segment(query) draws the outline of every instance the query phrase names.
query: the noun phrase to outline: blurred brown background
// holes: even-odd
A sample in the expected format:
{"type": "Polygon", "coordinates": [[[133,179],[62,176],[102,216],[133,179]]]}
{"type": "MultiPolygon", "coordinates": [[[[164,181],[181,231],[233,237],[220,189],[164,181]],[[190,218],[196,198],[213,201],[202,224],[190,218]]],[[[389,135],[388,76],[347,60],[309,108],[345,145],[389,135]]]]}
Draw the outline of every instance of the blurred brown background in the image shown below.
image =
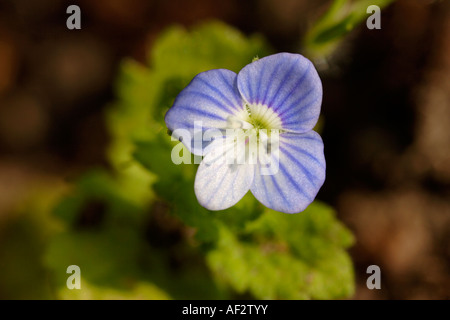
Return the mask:
{"type": "MultiPolygon", "coordinates": [[[[328,178],[318,197],[335,206],[339,217],[356,235],[356,244],[351,250],[357,276],[357,290],[354,299],[450,299],[450,1],[400,0],[382,12],[382,30],[368,30],[364,23],[353,31],[331,60],[329,69],[320,71],[324,87],[323,116],[328,178]],[[382,274],[382,290],[366,289],[366,267],[372,264],[380,265],[382,274]]],[[[8,228],[12,208],[18,206],[25,195],[44,181],[63,180],[70,181],[86,168],[96,165],[105,165],[104,152],[108,139],[103,122],[103,111],[114,98],[113,83],[122,57],[131,57],[144,62],[147,47],[164,28],[174,23],[190,26],[206,19],[220,19],[238,28],[246,34],[262,33],[277,51],[301,51],[300,41],[308,26],[327,9],[330,1],[282,0],[219,1],[199,0],[99,0],[95,1],[23,0],[0,0],[0,233],[8,228]],[[66,27],[66,8],[71,4],[79,4],[82,14],[82,30],[69,31],[66,27]]]]}

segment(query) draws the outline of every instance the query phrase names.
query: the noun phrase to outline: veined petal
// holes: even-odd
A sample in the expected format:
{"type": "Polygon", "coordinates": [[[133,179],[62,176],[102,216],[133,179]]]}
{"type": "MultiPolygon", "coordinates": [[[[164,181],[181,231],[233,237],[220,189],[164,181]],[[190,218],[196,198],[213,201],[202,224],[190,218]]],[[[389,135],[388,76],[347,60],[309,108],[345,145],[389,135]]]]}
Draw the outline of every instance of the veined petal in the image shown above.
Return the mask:
{"type": "Polygon", "coordinates": [[[218,138],[211,143],[207,148],[207,153],[200,165],[196,174],[194,186],[195,193],[200,204],[204,207],[210,210],[224,210],[234,205],[248,192],[253,181],[255,166],[247,164],[228,163],[230,158],[227,153],[235,149],[235,143],[229,143],[225,138],[218,138]]]}
{"type": "Polygon", "coordinates": [[[227,126],[227,121],[228,117],[233,116],[243,109],[243,101],[236,87],[236,74],[230,70],[222,69],[205,71],[197,75],[189,84],[177,97],[172,108],[166,113],[165,120],[167,126],[170,131],[175,132],[175,137],[178,138],[177,131],[186,132],[186,129],[190,134],[189,139],[184,139],[183,142],[190,151],[197,155],[204,155],[203,150],[208,141],[202,141],[203,133],[209,129],[225,129],[227,126]],[[198,143],[194,143],[194,139],[198,139],[198,143]]]}
{"type": "Polygon", "coordinates": [[[253,62],[242,69],[237,76],[237,85],[240,93],[245,100],[250,104],[260,104],[265,105],[273,110],[281,119],[285,130],[300,133],[306,132],[312,129],[318,120],[322,99],[322,86],[321,81],[312,63],[308,59],[298,54],[281,53],[265,57],[253,62]]]}
{"type": "Polygon", "coordinates": [[[297,213],[302,211],[313,201],[325,179],[325,160],[323,150],[323,143],[319,135],[313,131],[302,134],[291,134],[287,133],[280,135],[278,152],[272,149],[271,160],[278,163],[278,170],[275,170],[273,174],[264,173],[264,166],[260,164],[256,170],[253,184],[251,187],[251,191],[256,198],[266,206],[277,211],[288,213],[297,213]]]}

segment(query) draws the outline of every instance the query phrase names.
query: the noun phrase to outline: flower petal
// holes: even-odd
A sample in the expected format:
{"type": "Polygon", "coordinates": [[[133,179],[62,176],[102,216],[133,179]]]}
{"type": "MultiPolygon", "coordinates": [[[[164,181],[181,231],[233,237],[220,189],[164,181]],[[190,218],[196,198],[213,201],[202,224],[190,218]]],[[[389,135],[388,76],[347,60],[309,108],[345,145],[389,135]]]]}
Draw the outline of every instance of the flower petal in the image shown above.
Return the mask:
{"type": "Polygon", "coordinates": [[[176,131],[186,132],[186,129],[190,134],[189,141],[183,140],[183,142],[190,151],[197,155],[202,155],[204,150],[205,145],[208,141],[202,143],[203,133],[209,129],[225,129],[227,125],[227,121],[228,117],[232,116],[243,110],[243,101],[236,87],[236,74],[230,70],[222,69],[217,69],[200,73],[193,79],[185,89],[183,89],[177,97],[172,108],[166,113],[165,120],[166,124],[170,131],[174,132],[176,139],[181,137],[176,131]],[[194,144],[194,138],[200,140],[199,144],[194,144]]]}
{"type": "Polygon", "coordinates": [[[318,120],[322,98],[322,86],[321,81],[312,63],[308,59],[298,54],[281,53],[265,57],[253,62],[242,69],[237,76],[237,85],[240,93],[245,100],[251,104],[262,104],[267,106],[279,115],[283,124],[283,128],[289,131],[300,133],[306,132],[312,129],[318,120]]]}
{"type": "Polygon", "coordinates": [[[253,181],[255,165],[245,164],[231,164],[227,163],[227,152],[235,148],[235,142],[229,143],[226,139],[218,138],[211,143],[207,148],[207,153],[200,165],[196,174],[194,186],[196,196],[200,204],[204,207],[210,210],[224,210],[234,205],[248,192],[253,181]]]}
{"type": "Polygon", "coordinates": [[[271,176],[264,173],[264,167],[260,164],[256,170],[255,176],[251,191],[256,198],[267,207],[279,211],[287,213],[297,213],[302,211],[313,201],[325,179],[325,160],[323,150],[323,143],[319,135],[313,131],[303,134],[280,134],[279,153],[272,149],[271,160],[278,164],[278,169],[271,176]]]}

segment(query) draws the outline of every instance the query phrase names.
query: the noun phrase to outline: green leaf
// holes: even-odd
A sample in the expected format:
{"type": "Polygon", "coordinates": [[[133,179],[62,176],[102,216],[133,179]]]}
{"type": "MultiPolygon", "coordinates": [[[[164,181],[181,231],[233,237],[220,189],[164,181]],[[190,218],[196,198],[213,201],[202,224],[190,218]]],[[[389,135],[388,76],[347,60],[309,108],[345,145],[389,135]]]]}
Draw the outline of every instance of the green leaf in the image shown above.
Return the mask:
{"type": "Polygon", "coordinates": [[[106,286],[99,286],[89,283],[85,278],[81,277],[82,286],[81,290],[72,290],[65,287],[60,288],[57,293],[60,299],[67,300],[167,300],[171,298],[166,292],[152,283],[145,282],[141,282],[133,284],[129,284],[119,289],[106,286]]]}
{"type": "Polygon", "coordinates": [[[76,265],[80,267],[83,277],[92,283],[110,286],[119,285],[123,279],[137,273],[135,262],[139,247],[136,236],[134,236],[129,232],[121,232],[117,231],[92,232],[94,231],[70,232],[62,233],[56,236],[51,242],[44,259],[45,263],[54,273],[55,284],[65,285],[67,277],[66,270],[69,265],[76,265]]]}
{"type": "Polygon", "coordinates": [[[211,69],[218,68],[225,68],[237,72],[248,63],[250,63],[255,56],[266,56],[269,52],[268,47],[261,36],[254,36],[247,38],[238,31],[218,21],[211,21],[213,22],[204,23],[188,31],[182,27],[177,26],[170,28],[159,38],[150,54],[149,61],[150,67],[159,74],[172,75],[176,75],[183,78],[191,78],[198,73],[211,69]]]}
{"type": "Polygon", "coordinates": [[[239,293],[249,292],[259,299],[331,299],[348,297],[353,294],[354,289],[353,285],[354,279],[352,263],[345,249],[353,243],[353,238],[350,232],[341,224],[337,221],[331,208],[315,201],[304,212],[293,215],[289,215],[268,210],[258,219],[248,223],[247,233],[238,236],[226,228],[221,228],[218,246],[208,254],[208,262],[220,280],[231,285],[239,293]]]}
{"type": "Polygon", "coordinates": [[[148,194],[151,185],[146,185],[144,190],[136,190],[136,184],[128,188],[126,182],[119,178],[116,178],[106,171],[99,169],[89,171],[80,177],[76,183],[74,192],[61,200],[54,208],[54,214],[70,225],[74,226],[83,221],[79,221],[84,217],[88,219],[102,219],[98,222],[102,224],[120,224],[124,223],[131,226],[139,225],[144,217],[143,205],[149,202],[149,198],[143,198],[141,193],[145,192],[148,194]],[[92,214],[105,216],[103,217],[92,217],[92,214]]]}
{"type": "Polygon", "coordinates": [[[383,9],[396,0],[334,0],[325,14],[315,22],[305,35],[302,45],[305,51],[306,55],[315,61],[320,61],[332,55],[335,50],[339,47],[340,43],[344,40],[346,35],[352,31],[356,26],[366,20],[369,16],[366,11],[370,5],[376,5],[383,9]]]}

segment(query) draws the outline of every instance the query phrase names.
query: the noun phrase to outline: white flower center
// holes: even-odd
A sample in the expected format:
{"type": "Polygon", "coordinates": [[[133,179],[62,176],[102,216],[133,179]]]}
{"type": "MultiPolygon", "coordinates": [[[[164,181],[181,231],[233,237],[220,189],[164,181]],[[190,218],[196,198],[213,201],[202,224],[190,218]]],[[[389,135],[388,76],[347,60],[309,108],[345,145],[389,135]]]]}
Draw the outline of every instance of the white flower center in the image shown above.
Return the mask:
{"type": "Polygon", "coordinates": [[[230,116],[228,119],[228,128],[234,129],[238,129],[238,128],[246,130],[249,129],[255,129],[257,132],[261,129],[269,131],[275,130],[282,131],[282,122],[279,116],[270,108],[265,105],[259,104],[245,104],[243,109],[240,113],[235,116],[230,116]]]}
{"type": "Polygon", "coordinates": [[[261,104],[245,104],[243,110],[235,116],[228,117],[227,122],[227,134],[228,144],[232,151],[229,163],[241,164],[245,163],[250,164],[268,164],[272,156],[278,157],[279,134],[283,132],[281,118],[270,108],[261,104]]]}

